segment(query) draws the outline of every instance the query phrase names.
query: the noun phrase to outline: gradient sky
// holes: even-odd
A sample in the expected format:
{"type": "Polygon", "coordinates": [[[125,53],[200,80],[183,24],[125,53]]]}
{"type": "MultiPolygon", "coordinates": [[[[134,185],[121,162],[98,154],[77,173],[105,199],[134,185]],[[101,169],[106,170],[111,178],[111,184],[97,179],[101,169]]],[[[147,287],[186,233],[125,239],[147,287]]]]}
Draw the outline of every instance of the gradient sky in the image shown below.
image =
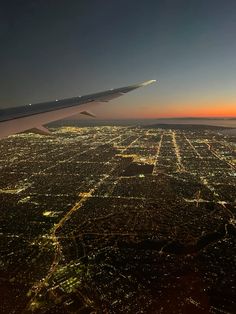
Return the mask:
{"type": "Polygon", "coordinates": [[[122,86],[151,79],[158,79],[160,83],[134,92],[108,104],[101,105],[94,111],[99,118],[149,118],[187,116],[236,116],[236,0],[142,0],[18,0],[13,1],[0,1],[0,108],[8,107],[80,95],[122,86]]]}

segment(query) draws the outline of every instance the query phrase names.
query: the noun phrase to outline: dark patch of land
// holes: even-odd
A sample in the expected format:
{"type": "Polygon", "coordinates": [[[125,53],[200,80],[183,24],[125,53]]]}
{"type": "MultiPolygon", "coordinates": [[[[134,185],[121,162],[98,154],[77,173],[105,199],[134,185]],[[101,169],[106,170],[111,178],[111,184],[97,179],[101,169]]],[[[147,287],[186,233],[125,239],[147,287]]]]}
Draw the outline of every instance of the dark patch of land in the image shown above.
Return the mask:
{"type": "Polygon", "coordinates": [[[123,175],[124,176],[134,176],[142,174],[151,174],[153,169],[153,165],[146,164],[132,163],[124,170],[123,175]]]}
{"type": "Polygon", "coordinates": [[[222,130],[221,132],[222,134],[227,135],[236,136],[236,128],[228,128],[230,129],[222,130]]]}

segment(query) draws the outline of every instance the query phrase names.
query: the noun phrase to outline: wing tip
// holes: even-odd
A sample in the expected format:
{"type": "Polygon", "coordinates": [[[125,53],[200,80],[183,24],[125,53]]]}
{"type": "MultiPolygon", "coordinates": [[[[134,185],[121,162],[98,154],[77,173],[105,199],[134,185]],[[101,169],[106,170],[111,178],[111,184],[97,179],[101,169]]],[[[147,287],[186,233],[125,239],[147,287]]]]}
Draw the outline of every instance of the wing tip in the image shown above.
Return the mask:
{"type": "Polygon", "coordinates": [[[158,82],[156,79],[151,79],[153,80],[149,80],[144,82],[139,85],[141,86],[145,86],[158,82]]]}

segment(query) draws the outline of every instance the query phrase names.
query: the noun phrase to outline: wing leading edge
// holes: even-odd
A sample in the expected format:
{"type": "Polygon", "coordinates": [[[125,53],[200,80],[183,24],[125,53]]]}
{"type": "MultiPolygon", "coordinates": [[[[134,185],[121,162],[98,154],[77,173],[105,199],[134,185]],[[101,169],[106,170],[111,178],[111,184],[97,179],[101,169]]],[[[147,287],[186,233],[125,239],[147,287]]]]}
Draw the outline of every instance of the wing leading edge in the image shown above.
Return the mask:
{"type": "Polygon", "coordinates": [[[43,134],[47,134],[46,130],[48,130],[42,126],[48,123],[68,117],[79,113],[89,115],[93,115],[86,110],[88,109],[97,103],[110,101],[138,88],[148,85],[157,81],[151,80],[142,83],[115,89],[111,89],[106,91],[93,94],[65,99],[23,106],[0,110],[0,139],[13,134],[23,132],[29,130],[43,134]]]}

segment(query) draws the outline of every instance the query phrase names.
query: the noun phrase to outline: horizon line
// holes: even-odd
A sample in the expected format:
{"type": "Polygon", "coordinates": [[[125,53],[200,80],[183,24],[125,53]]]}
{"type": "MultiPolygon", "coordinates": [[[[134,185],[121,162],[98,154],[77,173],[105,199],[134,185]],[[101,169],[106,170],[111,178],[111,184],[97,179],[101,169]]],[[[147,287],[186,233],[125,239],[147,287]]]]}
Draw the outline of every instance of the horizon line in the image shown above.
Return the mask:
{"type": "MultiPolygon", "coordinates": [[[[97,116],[96,120],[151,120],[170,119],[204,119],[215,120],[219,120],[223,119],[232,120],[236,119],[236,116],[221,116],[223,117],[217,116],[214,117],[210,116],[202,116],[204,117],[198,116],[183,116],[175,117],[171,116],[173,117],[152,117],[154,118],[148,117],[150,118],[144,117],[146,118],[139,117],[121,118],[98,118],[97,116]]],[[[67,118],[62,120],[82,120],[77,118],[72,119],[67,118]]]]}

